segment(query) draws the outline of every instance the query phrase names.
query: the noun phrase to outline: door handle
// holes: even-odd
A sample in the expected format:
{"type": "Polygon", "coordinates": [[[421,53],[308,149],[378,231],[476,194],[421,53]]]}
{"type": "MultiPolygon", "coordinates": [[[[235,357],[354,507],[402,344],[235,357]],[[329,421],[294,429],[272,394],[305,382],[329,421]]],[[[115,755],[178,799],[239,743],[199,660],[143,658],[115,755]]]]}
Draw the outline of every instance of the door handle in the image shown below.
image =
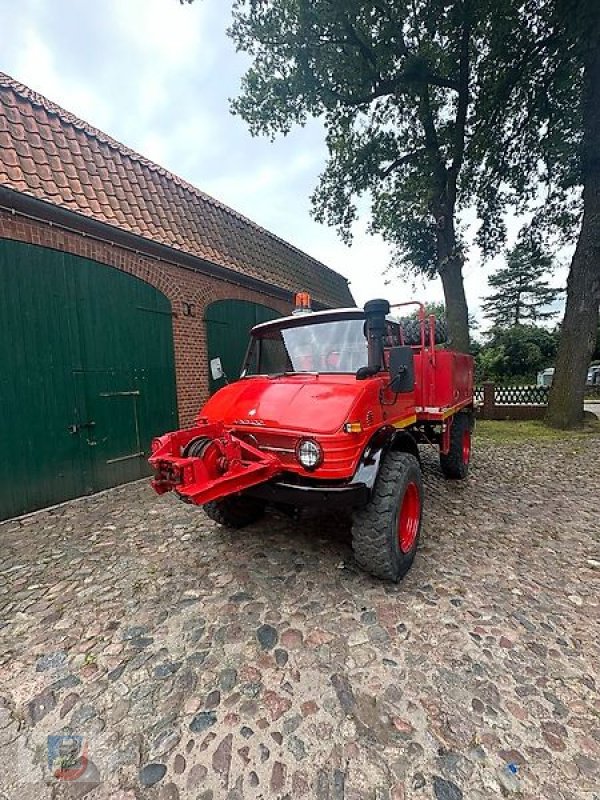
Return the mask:
{"type": "Polygon", "coordinates": [[[75,423],[68,426],[68,432],[73,435],[79,432],[80,429],[85,428],[92,429],[96,425],[95,421],[89,421],[84,423],[78,423],[80,424],[75,423]]]}

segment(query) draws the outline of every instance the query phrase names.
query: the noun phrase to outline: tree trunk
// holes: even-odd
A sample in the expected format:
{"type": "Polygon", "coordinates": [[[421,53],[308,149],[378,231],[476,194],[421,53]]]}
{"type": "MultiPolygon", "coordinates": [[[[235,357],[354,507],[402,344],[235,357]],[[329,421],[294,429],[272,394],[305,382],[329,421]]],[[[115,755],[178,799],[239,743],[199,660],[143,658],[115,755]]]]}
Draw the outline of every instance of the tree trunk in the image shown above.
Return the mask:
{"type": "Polygon", "coordinates": [[[448,221],[438,217],[438,224],[439,228],[437,240],[438,258],[438,270],[444,291],[446,316],[451,346],[453,350],[468,353],[470,349],[468,310],[466,299],[462,272],[463,262],[462,254],[458,251],[452,220],[448,221]]]}
{"type": "Polygon", "coordinates": [[[582,163],[583,175],[583,215],[580,234],[571,265],[567,285],[567,300],[553,382],[549,400],[547,423],[553,427],[567,429],[581,426],[583,419],[583,408],[586,374],[595,346],[600,298],[600,11],[590,32],[589,47],[584,56],[583,133],[582,163]]]}
{"type": "Polygon", "coordinates": [[[462,273],[462,260],[459,256],[447,263],[440,273],[445,297],[446,316],[450,339],[450,344],[453,350],[468,353],[470,349],[470,344],[468,320],[468,313],[462,273]]]}

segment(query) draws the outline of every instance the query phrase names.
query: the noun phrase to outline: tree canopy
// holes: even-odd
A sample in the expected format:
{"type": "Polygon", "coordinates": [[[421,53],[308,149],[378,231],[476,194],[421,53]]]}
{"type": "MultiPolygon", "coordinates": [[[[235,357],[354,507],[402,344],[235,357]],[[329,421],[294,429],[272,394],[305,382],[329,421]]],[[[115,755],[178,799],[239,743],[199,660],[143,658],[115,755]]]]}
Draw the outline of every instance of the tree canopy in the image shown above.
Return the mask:
{"type": "Polygon", "coordinates": [[[486,316],[495,327],[505,328],[529,322],[534,323],[551,318],[559,312],[549,307],[558,297],[560,290],[551,287],[546,277],[553,270],[553,259],[544,251],[539,241],[525,234],[506,254],[506,266],[497,270],[489,276],[488,283],[495,291],[485,299],[482,307],[486,316]]]}
{"type": "Polygon", "coordinates": [[[457,349],[468,348],[468,313],[462,277],[464,243],[459,222],[460,209],[475,204],[481,223],[477,236],[485,257],[500,251],[505,239],[504,211],[533,212],[533,226],[541,233],[573,242],[582,223],[567,288],[567,303],[549,413],[553,424],[566,426],[580,423],[583,411],[583,379],[594,344],[600,296],[600,2],[595,0],[386,0],[233,0],[233,23],[229,32],[237,47],[253,58],[232,109],[246,120],[253,134],[279,135],[315,116],[324,122],[329,157],[313,198],[315,217],[338,227],[347,240],[357,214],[356,197],[367,194],[371,201],[371,227],[395,247],[395,264],[406,270],[441,276],[450,333],[457,349]]]}
{"type": "Polygon", "coordinates": [[[289,0],[235,0],[230,34],[238,47],[254,59],[244,78],[240,96],[233,101],[233,110],[246,120],[253,134],[286,134],[294,124],[304,124],[310,116],[324,121],[329,158],[313,196],[315,217],[338,227],[346,241],[350,241],[352,225],[357,216],[356,198],[362,194],[371,198],[371,227],[395,248],[394,263],[406,271],[440,275],[444,288],[449,326],[455,347],[468,348],[468,315],[462,279],[463,242],[456,211],[471,200],[471,185],[460,180],[462,168],[477,169],[471,162],[471,138],[477,126],[476,109],[477,87],[489,48],[490,18],[501,12],[510,0],[289,0]]]}

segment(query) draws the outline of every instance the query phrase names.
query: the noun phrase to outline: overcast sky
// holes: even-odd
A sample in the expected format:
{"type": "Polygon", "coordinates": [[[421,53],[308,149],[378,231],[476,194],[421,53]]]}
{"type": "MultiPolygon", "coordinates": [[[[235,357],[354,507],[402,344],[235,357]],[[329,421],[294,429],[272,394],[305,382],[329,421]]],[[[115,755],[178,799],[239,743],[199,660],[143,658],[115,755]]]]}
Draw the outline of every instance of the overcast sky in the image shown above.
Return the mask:
{"type": "MultiPolygon", "coordinates": [[[[346,276],[358,304],[378,295],[397,302],[407,299],[441,300],[443,296],[439,280],[418,284],[415,290],[400,279],[384,275],[390,253],[380,238],[366,234],[367,214],[357,227],[352,248],[343,245],[335,230],[318,224],[310,216],[309,197],[326,159],[323,130],[317,121],[273,143],[264,138],[251,138],[243,121],[229,113],[228,98],[236,96],[247,61],[243,54],[237,54],[226,35],[231,5],[227,0],[198,0],[192,5],[181,6],[178,0],[0,0],[0,69],[120,141],[182,177],[346,276]]],[[[469,306],[477,314],[481,296],[487,292],[486,278],[493,264],[482,271],[476,248],[470,248],[464,274],[469,306]]],[[[564,270],[558,271],[555,282],[564,282],[564,270]]]]}

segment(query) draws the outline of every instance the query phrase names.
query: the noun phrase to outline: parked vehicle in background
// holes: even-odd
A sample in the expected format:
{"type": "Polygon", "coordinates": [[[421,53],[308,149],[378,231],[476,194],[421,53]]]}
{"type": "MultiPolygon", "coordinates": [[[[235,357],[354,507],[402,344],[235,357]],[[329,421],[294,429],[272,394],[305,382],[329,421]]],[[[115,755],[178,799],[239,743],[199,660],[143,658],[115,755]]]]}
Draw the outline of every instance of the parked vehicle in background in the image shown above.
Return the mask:
{"type": "Polygon", "coordinates": [[[588,371],[586,382],[586,386],[590,387],[594,386],[600,386],[600,364],[592,365],[588,371]]]}
{"type": "Polygon", "coordinates": [[[555,370],[553,366],[542,371],[537,374],[537,380],[536,385],[539,387],[547,387],[551,386],[555,370]]]}
{"type": "Polygon", "coordinates": [[[353,512],[352,538],[356,560],[366,570],[379,578],[397,581],[408,571],[415,557],[422,521],[423,491],[418,445],[425,442],[439,447],[441,469],[448,479],[465,479],[470,463],[473,422],[473,357],[439,348],[446,329],[418,303],[403,303],[391,307],[387,300],[372,300],[363,307],[310,313],[310,299],[305,293],[298,295],[296,314],[254,326],[241,378],[214,393],[199,413],[194,427],[160,436],[152,444],[153,487],[158,494],[173,490],[185,502],[203,506],[209,517],[223,525],[238,529],[259,519],[268,504],[293,512],[309,505],[327,510],[336,506],[353,512]],[[417,305],[417,318],[399,320],[390,313],[392,309],[417,305]]]}
{"type": "MultiPolygon", "coordinates": [[[[586,387],[596,386],[600,386],[600,364],[592,364],[589,368],[586,379],[586,387]]],[[[538,373],[537,378],[537,386],[551,386],[554,374],[554,366],[538,373]]]]}

